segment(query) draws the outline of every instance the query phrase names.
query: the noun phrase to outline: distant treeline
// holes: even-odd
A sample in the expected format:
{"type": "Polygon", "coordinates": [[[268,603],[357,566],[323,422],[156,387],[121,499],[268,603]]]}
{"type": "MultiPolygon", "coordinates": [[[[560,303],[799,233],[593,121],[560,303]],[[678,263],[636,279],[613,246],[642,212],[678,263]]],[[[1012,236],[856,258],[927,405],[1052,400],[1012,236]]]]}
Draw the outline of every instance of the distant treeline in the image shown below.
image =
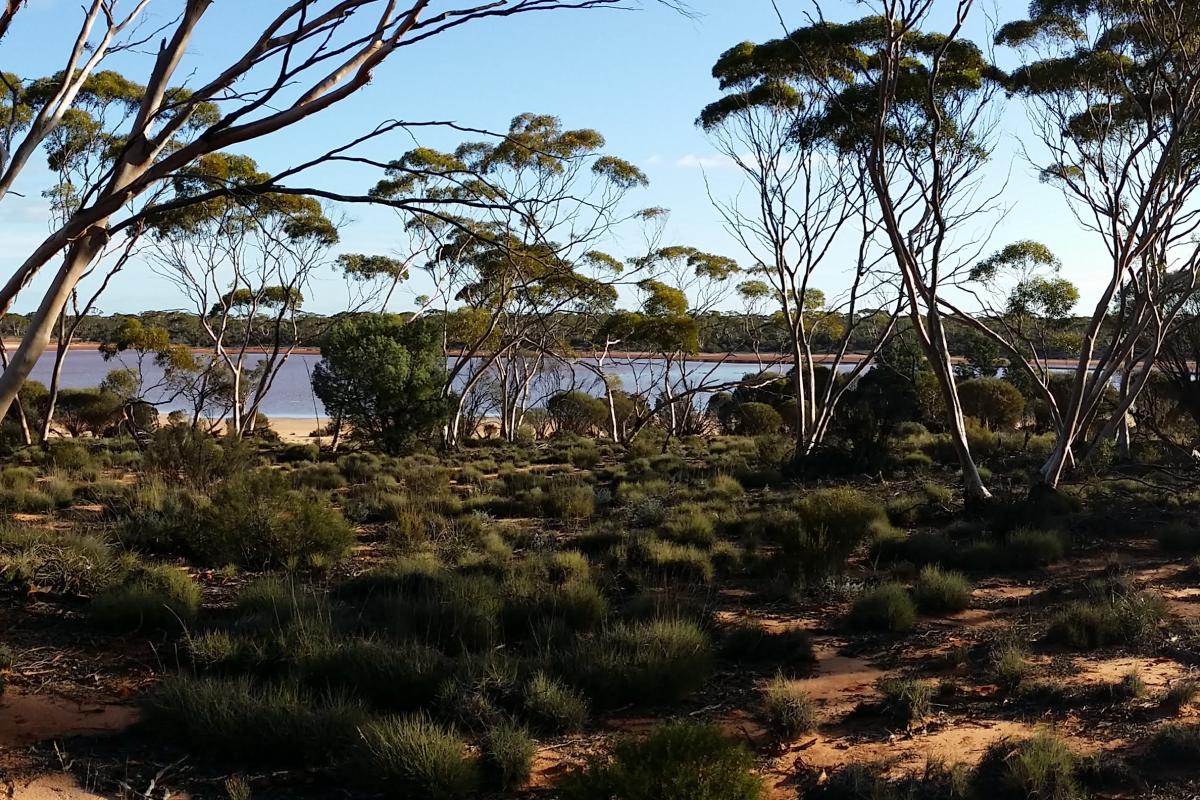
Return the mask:
{"type": "MultiPolygon", "coordinates": [[[[700,316],[700,353],[783,353],[789,350],[791,338],[777,316],[711,312],[700,316]]],[[[89,315],[84,317],[74,338],[76,342],[108,341],[121,320],[136,317],[146,324],[166,328],[173,343],[200,348],[211,348],[211,340],[196,314],[183,311],[147,311],[136,314],[89,315]]],[[[295,333],[286,324],[281,331],[284,345],[318,348],[330,325],[345,314],[329,316],[316,314],[297,313],[295,333]]],[[[1003,358],[997,347],[964,326],[948,321],[947,333],[950,350],[954,355],[974,358],[984,361],[1003,358]]],[[[1070,358],[1078,354],[1079,337],[1086,322],[1086,318],[1073,318],[1064,322],[1052,341],[1046,342],[1041,354],[1049,358],[1070,358]]],[[[580,350],[588,350],[596,340],[597,317],[562,314],[567,323],[555,328],[574,331],[565,344],[580,350]]],[[[0,331],[5,339],[19,338],[25,331],[28,319],[25,315],[11,313],[0,319],[0,331]]],[[[826,352],[837,348],[841,332],[838,326],[826,326],[814,335],[814,352],[826,352]]],[[[849,344],[849,352],[870,350],[876,337],[870,326],[863,326],[857,339],[852,335],[849,344]]],[[[628,351],[655,351],[654,343],[631,338],[622,341],[617,349],[628,351]]],[[[452,349],[471,344],[466,341],[454,341],[455,326],[449,325],[447,345],[452,349]]],[[[242,320],[230,320],[233,341],[240,341],[242,320]]],[[[261,338],[261,344],[268,345],[275,331],[265,329],[261,338]]],[[[908,327],[907,320],[901,320],[898,326],[900,333],[908,327]]]]}

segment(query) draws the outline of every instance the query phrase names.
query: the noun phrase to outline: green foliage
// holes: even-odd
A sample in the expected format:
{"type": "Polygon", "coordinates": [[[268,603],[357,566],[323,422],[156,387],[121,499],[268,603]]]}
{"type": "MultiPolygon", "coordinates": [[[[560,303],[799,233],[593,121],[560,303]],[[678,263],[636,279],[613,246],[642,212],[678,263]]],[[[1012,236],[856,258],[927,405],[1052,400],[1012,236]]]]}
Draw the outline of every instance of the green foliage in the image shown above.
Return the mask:
{"type": "Polygon", "coordinates": [[[360,757],[359,773],[371,782],[377,783],[402,796],[406,793],[435,800],[458,800],[474,796],[480,784],[479,765],[468,756],[464,742],[450,729],[421,716],[408,717],[374,720],[364,725],[361,730],[364,751],[360,757]]]}
{"type": "Polygon", "coordinates": [[[780,431],[783,425],[783,419],[776,409],[764,403],[744,403],[736,406],[734,431],[737,435],[748,436],[756,436],[776,433],[780,431]]]}
{"type": "Polygon", "coordinates": [[[1192,724],[1172,723],[1164,726],[1155,734],[1151,743],[1151,748],[1154,755],[1166,763],[1186,767],[1193,767],[1200,756],[1200,725],[1192,724]]]}
{"type": "Polygon", "coordinates": [[[187,572],[168,566],[157,566],[135,571],[119,585],[106,590],[96,597],[91,608],[92,615],[98,624],[111,630],[126,631],[145,629],[176,631],[189,625],[197,615],[201,602],[201,589],[187,572]]]}
{"type": "Polygon", "coordinates": [[[595,493],[591,486],[585,484],[557,483],[551,486],[545,498],[545,508],[547,513],[555,518],[571,520],[580,520],[590,518],[595,510],[595,493]]]}
{"type": "Polygon", "coordinates": [[[594,429],[605,430],[609,427],[609,408],[602,399],[593,397],[582,391],[572,390],[552,395],[547,401],[546,409],[554,425],[555,432],[561,434],[572,434],[582,436],[590,435],[594,429]]]}
{"type": "Polygon", "coordinates": [[[613,707],[629,703],[651,704],[677,701],[700,687],[713,671],[713,654],[708,635],[693,622],[682,619],[658,619],[644,622],[616,623],[593,638],[580,643],[570,661],[568,680],[579,684],[598,705],[613,707]]]}
{"type": "Polygon", "coordinates": [[[1049,637],[1080,650],[1096,649],[1118,644],[1133,644],[1149,640],[1166,614],[1166,606],[1161,596],[1144,592],[1135,592],[1098,600],[1073,602],[1053,617],[1050,624],[1049,637]]]}
{"type": "Polygon", "coordinates": [[[671,509],[667,514],[662,533],[668,539],[682,544],[708,548],[716,541],[714,520],[700,505],[690,504],[682,504],[671,509]]]}
{"type": "Polygon", "coordinates": [[[167,425],[156,432],[145,452],[144,463],[148,471],[157,474],[170,483],[181,481],[196,489],[206,489],[218,481],[240,473],[250,468],[254,460],[254,454],[248,443],[230,437],[216,438],[188,425],[167,425]]]}
{"type": "Polygon", "coordinates": [[[330,697],[353,697],[375,709],[393,712],[415,711],[432,703],[446,674],[446,660],[437,650],[414,643],[398,647],[376,641],[351,639],[301,658],[298,671],[303,684],[330,697]]]}
{"type": "Polygon", "coordinates": [[[1018,389],[1007,381],[996,378],[976,378],[958,383],[958,392],[964,414],[980,421],[987,429],[994,430],[1012,428],[1020,421],[1025,407],[1025,400],[1018,389]]]}
{"type": "Polygon", "coordinates": [[[778,675],[762,689],[762,713],[767,724],[778,738],[787,740],[815,729],[819,721],[817,707],[799,683],[778,675]]]}
{"type": "Polygon", "coordinates": [[[1025,650],[1017,644],[1012,642],[1001,645],[993,655],[992,660],[992,675],[997,685],[1008,690],[1014,689],[1024,681],[1029,672],[1030,668],[1025,650]]]}
{"type": "Polygon", "coordinates": [[[906,724],[911,725],[927,717],[930,711],[934,688],[930,682],[910,678],[894,677],[887,677],[879,680],[875,685],[881,696],[881,705],[885,713],[906,724]]]}
{"type": "Polygon", "coordinates": [[[964,610],[970,605],[972,589],[971,585],[962,574],[955,572],[946,572],[936,566],[930,565],[922,569],[912,589],[913,598],[920,613],[932,615],[954,613],[964,610]]]}
{"type": "Polygon", "coordinates": [[[853,603],[849,617],[850,625],[856,629],[871,631],[906,632],[912,629],[916,622],[917,610],[908,592],[902,585],[895,583],[885,583],[860,595],[853,603]]]}
{"type": "Polygon", "coordinates": [[[578,693],[560,681],[539,671],[526,685],[523,710],[525,716],[537,731],[551,735],[558,735],[576,732],[582,729],[588,714],[587,700],[578,693]]]}
{"type": "Polygon", "coordinates": [[[143,703],[143,724],[150,735],[178,743],[194,754],[304,766],[324,763],[351,750],[360,740],[359,730],[366,719],[360,707],[335,700],[325,705],[288,684],[256,685],[245,679],[226,679],[180,675],[166,678],[143,703]]]}
{"type": "Polygon", "coordinates": [[[313,388],[329,414],[350,423],[355,437],[371,442],[391,453],[398,452],[413,441],[430,435],[449,418],[451,399],[442,394],[446,379],[446,366],[440,341],[433,325],[422,319],[406,321],[396,315],[364,314],[340,319],[331,329],[322,343],[322,361],[313,369],[313,388]]]}
{"type": "Polygon", "coordinates": [[[734,625],[725,632],[721,642],[721,654],[731,661],[747,664],[764,664],[785,665],[781,668],[792,671],[809,669],[816,660],[811,637],[803,628],[796,627],[779,630],[769,630],[761,625],[747,622],[734,625]]]}
{"type": "Polygon", "coordinates": [[[536,751],[536,743],[525,729],[512,724],[503,723],[488,730],[483,740],[482,749],[483,764],[492,785],[501,791],[512,791],[527,782],[531,774],[533,761],[536,751]]]}
{"type": "Polygon", "coordinates": [[[994,797],[1003,800],[1078,800],[1085,796],[1076,778],[1077,760],[1066,745],[1052,733],[1045,731],[1020,741],[1002,740],[988,749],[976,771],[973,783],[978,796],[994,797]]]}
{"type": "Polygon", "coordinates": [[[643,740],[627,739],[616,744],[610,759],[598,761],[565,779],[560,789],[562,800],[759,800],[766,795],[762,780],[753,773],[754,758],[745,746],[724,737],[717,727],[684,722],[670,722],[659,727],[643,740]]]}
{"type": "Polygon", "coordinates": [[[127,567],[113,552],[107,541],[94,535],[0,526],[0,584],[23,590],[34,589],[80,595],[93,595],[121,579],[127,567]]]}

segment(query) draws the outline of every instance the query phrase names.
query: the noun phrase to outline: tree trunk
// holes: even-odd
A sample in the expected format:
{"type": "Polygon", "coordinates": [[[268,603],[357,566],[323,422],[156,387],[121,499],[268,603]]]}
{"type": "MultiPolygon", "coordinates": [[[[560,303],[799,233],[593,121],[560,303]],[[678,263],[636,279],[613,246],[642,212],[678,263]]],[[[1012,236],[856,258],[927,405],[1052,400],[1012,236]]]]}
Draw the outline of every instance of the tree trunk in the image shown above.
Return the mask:
{"type": "Polygon", "coordinates": [[[16,398],[18,393],[50,341],[54,326],[82,275],[101,251],[108,238],[104,228],[96,227],[70,246],[63,264],[47,289],[37,310],[31,317],[28,328],[20,344],[0,378],[0,420],[6,415],[16,398]]]}

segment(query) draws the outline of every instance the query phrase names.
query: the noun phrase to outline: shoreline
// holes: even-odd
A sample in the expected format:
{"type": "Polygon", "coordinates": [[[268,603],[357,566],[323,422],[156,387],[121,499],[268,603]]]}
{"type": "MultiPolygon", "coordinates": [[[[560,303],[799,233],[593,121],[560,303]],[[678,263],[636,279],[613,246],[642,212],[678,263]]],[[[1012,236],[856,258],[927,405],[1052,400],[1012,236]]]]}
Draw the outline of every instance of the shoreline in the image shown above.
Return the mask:
{"type": "MultiPolygon", "coordinates": [[[[692,363],[720,363],[761,365],[765,368],[786,365],[792,356],[782,353],[768,353],[738,352],[734,353],[698,353],[689,355],[685,361],[692,363]]],[[[621,361],[662,359],[660,354],[641,351],[611,351],[606,354],[595,351],[583,351],[574,354],[574,360],[591,359],[604,355],[607,361],[621,361]]],[[[1066,368],[1076,366],[1077,360],[1069,358],[1051,358],[1044,361],[1049,368],[1066,368]]],[[[71,344],[68,351],[97,351],[100,343],[91,341],[78,341],[71,344]]],[[[858,365],[868,357],[862,353],[848,353],[841,358],[843,363],[851,366],[858,365]]],[[[291,355],[320,356],[320,347],[302,346],[292,350],[291,355]]],[[[828,364],[835,360],[836,354],[822,353],[813,355],[814,364],[828,364]]],[[[2,345],[10,352],[19,345],[19,340],[5,339],[2,345]]],[[[268,352],[267,348],[253,347],[246,350],[247,355],[260,355],[268,352]]],[[[191,347],[193,353],[210,353],[212,348],[200,347],[191,347]]],[[[464,354],[462,350],[455,350],[448,353],[448,358],[461,358],[464,354]]],[[[954,364],[964,363],[966,358],[952,355],[951,360],[954,364]]],[[[52,342],[42,353],[55,352],[52,342]]]]}

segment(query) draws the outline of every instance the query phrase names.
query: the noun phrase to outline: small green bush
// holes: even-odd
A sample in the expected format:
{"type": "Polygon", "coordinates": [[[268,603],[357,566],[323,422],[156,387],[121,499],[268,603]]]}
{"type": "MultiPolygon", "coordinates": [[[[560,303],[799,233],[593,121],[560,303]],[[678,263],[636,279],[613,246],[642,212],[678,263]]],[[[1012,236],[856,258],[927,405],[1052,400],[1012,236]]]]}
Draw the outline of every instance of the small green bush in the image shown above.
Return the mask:
{"type": "Polygon", "coordinates": [[[468,756],[464,742],[450,729],[421,716],[393,718],[368,722],[362,729],[363,751],[360,758],[359,774],[403,796],[413,796],[441,800],[457,800],[474,796],[480,785],[479,765],[468,756]]]}
{"type": "Polygon", "coordinates": [[[714,567],[710,553],[695,546],[678,544],[649,537],[638,540],[635,547],[631,547],[631,558],[640,572],[650,580],[671,583],[709,583],[714,575],[714,567]]]}
{"type": "Polygon", "coordinates": [[[1026,652],[1020,647],[1013,643],[1001,645],[994,654],[992,660],[992,677],[1000,687],[1009,690],[1014,689],[1023,682],[1029,671],[1029,666],[1026,652]]]}
{"type": "Polygon", "coordinates": [[[595,494],[591,486],[579,484],[552,485],[546,496],[546,510],[549,515],[557,519],[572,520],[581,520],[589,518],[595,513],[595,494]]]}
{"type": "Polygon", "coordinates": [[[482,760],[490,785],[501,791],[512,791],[528,781],[531,774],[533,761],[536,751],[536,743],[525,729],[509,723],[502,723],[488,730],[482,744],[482,760]]]}
{"type": "Polygon", "coordinates": [[[568,679],[579,684],[594,701],[607,708],[632,703],[664,703],[678,701],[700,687],[711,676],[714,658],[708,635],[694,622],[681,619],[658,619],[643,622],[619,623],[581,644],[576,650],[568,679]]]}
{"type": "Polygon", "coordinates": [[[370,640],[351,640],[320,650],[301,659],[298,668],[301,681],[315,691],[331,697],[353,697],[379,710],[396,712],[415,711],[432,703],[447,672],[447,661],[437,650],[412,642],[396,647],[370,640]]]}
{"type": "Polygon", "coordinates": [[[1151,751],[1156,757],[1169,764],[1189,767],[1193,767],[1200,758],[1200,725],[1173,723],[1164,726],[1156,733],[1151,742],[1151,751]]]}
{"type": "Polygon", "coordinates": [[[663,529],[663,535],[674,542],[701,547],[711,547],[715,540],[715,527],[712,517],[699,506],[694,504],[684,504],[671,509],[668,513],[663,529]]]}
{"type": "Polygon", "coordinates": [[[98,625],[111,630],[130,631],[145,628],[164,630],[178,630],[195,620],[201,604],[201,590],[189,573],[170,566],[156,566],[140,570],[130,576],[121,584],[105,591],[96,597],[90,610],[98,625]]]}
{"type": "Polygon", "coordinates": [[[1026,529],[1018,529],[1010,534],[1003,544],[1002,559],[1004,565],[1011,569],[1029,569],[1046,566],[1062,560],[1067,550],[1067,541],[1064,535],[1057,531],[1026,529]]]}
{"type": "Polygon", "coordinates": [[[1083,650],[1100,648],[1118,644],[1132,644],[1149,640],[1166,614],[1165,602],[1160,596],[1146,592],[1135,592],[1125,595],[1120,595],[1104,600],[1073,602],[1053,617],[1049,629],[1050,638],[1074,648],[1083,650]]]}
{"type": "Polygon", "coordinates": [[[815,729],[819,721],[816,705],[798,682],[787,679],[780,674],[762,689],[762,708],[764,718],[769,728],[781,739],[790,739],[815,729]]]}
{"type": "Polygon", "coordinates": [[[929,715],[934,688],[930,682],[900,677],[885,677],[876,682],[876,687],[881,696],[881,706],[885,713],[897,720],[909,725],[918,722],[929,715]]]}
{"type": "Polygon", "coordinates": [[[782,665],[789,673],[807,670],[816,662],[811,636],[804,629],[796,627],[773,631],[757,624],[747,622],[730,626],[725,632],[721,642],[721,652],[724,657],[737,663],[782,665]]]}
{"type": "Polygon", "coordinates": [[[1085,795],[1075,776],[1077,765],[1076,758],[1062,741],[1050,732],[1042,732],[1022,741],[1002,740],[988,749],[976,771],[974,785],[978,796],[1008,800],[1077,800],[1085,795]]]}
{"type": "Polygon", "coordinates": [[[1200,680],[1192,678],[1182,678],[1171,682],[1163,696],[1161,703],[1162,707],[1177,714],[1194,701],[1200,694],[1200,680]]]}
{"type": "Polygon", "coordinates": [[[143,723],[148,733],[163,740],[177,742],[193,754],[308,766],[325,763],[351,749],[360,739],[359,730],[366,718],[360,707],[340,701],[323,704],[288,684],[256,685],[245,679],[226,679],[180,675],[164,680],[143,704],[143,723]]]}
{"type": "Polygon", "coordinates": [[[611,758],[596,761],[583,770],[568,776],[560,788],[561,800],[761,800],[765,795],[764,783],[753,771],[755,758],[745,746],[724,737],[717,727],[684,722],[671,722],[661,726],[644,739],[626,739],[615,745],[611,758]]]}
{"type": "Polygon", "coordinates": [[[917,616],[916,608],[908,592],[902,585],[894,583],[885,583],[860,595],[853,603],[849,618],[850,623],[855,629],[873,631],[904,632],[911,630],[915,624],[917,616]]]}
{"type": "Polygon", "coordinates": [[[529,682],[525,690],[524,714],[536,731],[549,735],[557,735],[576,732],[582,729],[588,714],[587,701],[577,692],[558,680],[539,672],[529,682]]]}
{"type": "Polygon", "coordinates": [[[961,573],[947,572],[936,566],[931,565],[922,568],[912,590],[913,599],[921,613],[931,615],[955,613],[965,609],[971,604],[972,586],[961,573]]]}
{"type": "Polygon", "coordinates": [[[278,452],[276,458],[281,463],[312,462],[318,461],[320,456],[320,451],[317,445],[312,443],[296,443],[288,445],[278,452]]]}

